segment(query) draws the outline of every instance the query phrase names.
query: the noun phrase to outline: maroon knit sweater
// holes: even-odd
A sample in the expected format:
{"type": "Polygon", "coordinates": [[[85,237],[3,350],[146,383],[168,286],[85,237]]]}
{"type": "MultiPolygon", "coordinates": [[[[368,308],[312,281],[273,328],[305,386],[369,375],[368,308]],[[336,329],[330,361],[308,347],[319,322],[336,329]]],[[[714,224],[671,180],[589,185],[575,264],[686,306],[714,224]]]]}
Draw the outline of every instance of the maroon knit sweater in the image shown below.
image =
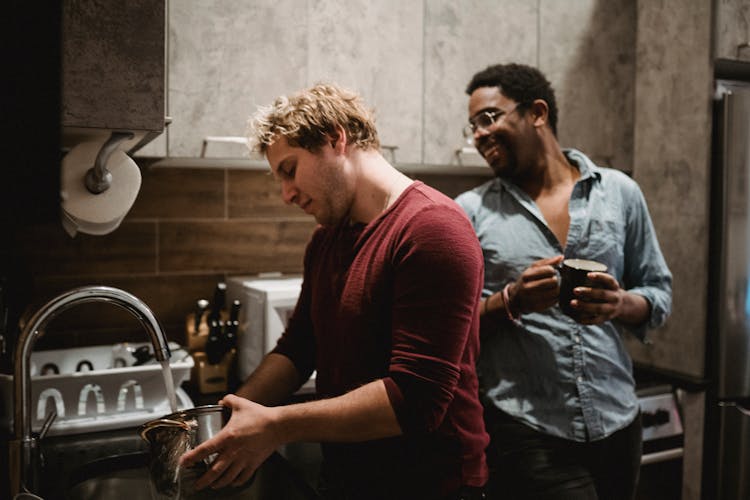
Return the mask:
{"type": "Polygon", "coordinates": [[[479,349],[479,304],[483,275],[483,257],[473,229],[463,211],[451,199],[416,181],[380,216],[366,225],[342,224],[334,228],[317,228],[306,250],[304,279],[299,302],[274,352],[288,356],[305,379],[317,369],[316,384],[320,397],[335,397],[379,378],[383,380],[404,436],[352,444],[323,443],[327,470],[359,495],[371,491],[373,497],[407,492],[420,498],[439,498],[463,485],[480,486],[486,482],[487,470],[484,452],[489,440],[484,428],[475,364],[479,349]]]}

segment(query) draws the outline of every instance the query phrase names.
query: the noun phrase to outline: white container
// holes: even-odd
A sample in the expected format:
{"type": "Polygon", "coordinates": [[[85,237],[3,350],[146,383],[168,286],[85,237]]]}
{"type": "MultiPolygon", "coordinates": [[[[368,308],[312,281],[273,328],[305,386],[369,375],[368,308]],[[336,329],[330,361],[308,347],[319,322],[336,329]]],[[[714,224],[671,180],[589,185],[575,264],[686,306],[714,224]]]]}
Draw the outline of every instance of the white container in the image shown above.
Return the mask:
{"type": "MultiPolygon", "coordinates": [[[[61,435],[133,427],[171,411],[164,382],[162,365],[153,359],[139,366],[133,366],[135,359],[128,351],[151,343],[129,343],[31,352],[31,418],[33,431],[39,431],[48,413],[54,408],[58,415],[49,430],[49,435],[61,435]]],[[[194,363],[192,357],[176,343],[170,343],[171,356],[170,365],[179,408],[193,408],[193,403],[179,385],[188,379],[194,363]]],[[[13,376],[1,374],[0,379],[0,425],[8,431],[12,430],[13,410],[13,376]]]]}
{"type": "MultiPolygon", "coordinates": [[[[289,275],[273,277],[253,276],[242,276],[232,277],[227,280],[227,292],[228,304],[238,299],[241,303],[237,340],[238,372],[241,379],[248,377],[257,367],[265,355],[273,349],[286,327],[288,320],[295,308],[301,289],[302,277],[289,275]]],[[[314,373],[310,380],[303,386],[303,390],[311,390],[314,386],[314,373]]]]}

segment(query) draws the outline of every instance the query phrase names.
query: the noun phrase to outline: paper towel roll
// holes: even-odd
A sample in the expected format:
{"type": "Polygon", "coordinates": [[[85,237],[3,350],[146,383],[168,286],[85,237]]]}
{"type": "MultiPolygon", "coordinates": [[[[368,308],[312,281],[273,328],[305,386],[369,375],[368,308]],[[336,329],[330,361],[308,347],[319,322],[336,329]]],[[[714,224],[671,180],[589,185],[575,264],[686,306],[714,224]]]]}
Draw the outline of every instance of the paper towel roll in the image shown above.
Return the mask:
{"type": "Polygon", "coordinates": [[[85,142],[77,145],[64,157],[61,169],[62,224],[71,237],[80,232],[96,235],[106,234],[115,230],[134,203],[141,185],[141,173],[134,161],[121,150],[115,149],[108,158],[106,168],[112,175],[110,187],[102,193],[92,194],[85,185],[85,177],[88,170],[94,166],[98,154],[103,144],[99,142],[85,142]]]}

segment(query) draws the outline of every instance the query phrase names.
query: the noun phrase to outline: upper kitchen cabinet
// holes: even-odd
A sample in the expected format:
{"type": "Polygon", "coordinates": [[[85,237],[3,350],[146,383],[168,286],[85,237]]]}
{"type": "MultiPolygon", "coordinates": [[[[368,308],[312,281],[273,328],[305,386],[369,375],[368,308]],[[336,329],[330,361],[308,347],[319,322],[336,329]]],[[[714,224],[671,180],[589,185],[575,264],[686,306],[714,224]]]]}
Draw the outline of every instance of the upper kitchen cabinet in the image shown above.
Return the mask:
{"type": "Polygon", "coordinates": [[[715,5],[716,12],[714,18],[715,27],[714,32],[715,58],[750,61],[750,2],[746,0],[716,0],[715,5]]]}
{"type": "MultiPolygon", "coordinates": [[[[463,143],[462,130],[467,118],[468,97],[464,92],[472,76],[489,65],[514,62],[536,66],[545,73],[555,90],[559,113],[558,138],[562,146],[579,148],[600,164],[629,172],[633,170],[633,123],[635,59],[636,1],[624,0],[562,2],[558,0],[542,0],[535,2],[520,0],[457,2],[453,0],[430,0],[424,2],[424,163],[436,165],[454,164],[457,150],[463,143]]],[[[463,154],[461,165],[485,165],[484,160],[476,154],[463,154]]]]}
{"type": "Polygon", "coordinates": [[[126,143],[126,149],[134,151],[163,132],[165,123],[165,0],[66,0],[63,4],[62,83],[62,117],[63,147],[69,148],[80,142],[88,140],[105,140],[113,130],[134,132],[134,138],[126,143]]]}
{"type": "Polygon", "coordinates": [[[375,2],[368,0],[185,0],[168,2],[168,114],[173,120],[164,134],[137,154],[191,161],[183,164],[213,166],[217,159],[248,159],[244,141],[247,119],[259,105],[267,104],[276,97],[322,81],[338,83],[358,91],[373,109],[385,156],[399,167],[487,166],[462,135],[466,120],[468,97],[464,91],[473,74],[491,64],[517,62],[535,65],[547,73],[557,91],[560,114],[560,137],[565,146],[580,147],[601,163],[628,171],[632,170],[634,45],[636,4],[631,0],[570,2],[517,0],[461,2],[453,0],[382,0],[375,2]]]}
{"type": "Polygon", "coordinates": [[[165,134],[138,154],[176,158],[247,158],[248,154],[244,141],[247,119],[259,105],[267,104],[278,95],[287,94],[319,82],[335,82],[358,91],[375,111],[382,144],[396,146],[397,161],[421,162],[422,98],[422,2],[353,0],[345,3],[335,0],[308,1],[292,0],[207,0],[203,1],[173,1],[169,3],[168,70],[168,113],[172,121],[165,134]]]}
{"type": "Polygon", "coordinates": [[[464,147],[471,151],[470,142],[465,139],[462,132],[467,121],[468,97],[465,93],[465,89],[473,74],[491,64],[514,61],[529,64],[536,64],[538,32],[526,27],[538,25],[539,13],[537,3],[524,0],[509,0],[502,2],[457,2],[450,0],[424,1],[424,115],[422,120],[424,129],[424,163],[436,165],[455,164],[460,158],[461,165],[485,165],[484,160],[475,152],[456,155],[464,147]]]}

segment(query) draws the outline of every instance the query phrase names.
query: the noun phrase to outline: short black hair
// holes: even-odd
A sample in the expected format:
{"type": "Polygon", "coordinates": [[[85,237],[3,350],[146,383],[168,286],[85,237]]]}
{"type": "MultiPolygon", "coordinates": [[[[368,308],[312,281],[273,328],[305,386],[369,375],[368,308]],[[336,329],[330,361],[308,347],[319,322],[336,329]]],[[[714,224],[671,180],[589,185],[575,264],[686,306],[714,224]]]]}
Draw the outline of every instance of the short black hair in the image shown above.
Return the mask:
{"type": "Polygon", "coordinates": [[[537,99],[542,99],[547,103],[549,110],[549,123],[553,133],[557,136],[557,118],[558,113],[554,91],[544,74],[536,68],[526,65],[514,63],[492,65],[475,74],[466,88],[466,92],[469,96],[479,87],[497,87],[503,95],[519,103],[528,105],[537,99]]]}

